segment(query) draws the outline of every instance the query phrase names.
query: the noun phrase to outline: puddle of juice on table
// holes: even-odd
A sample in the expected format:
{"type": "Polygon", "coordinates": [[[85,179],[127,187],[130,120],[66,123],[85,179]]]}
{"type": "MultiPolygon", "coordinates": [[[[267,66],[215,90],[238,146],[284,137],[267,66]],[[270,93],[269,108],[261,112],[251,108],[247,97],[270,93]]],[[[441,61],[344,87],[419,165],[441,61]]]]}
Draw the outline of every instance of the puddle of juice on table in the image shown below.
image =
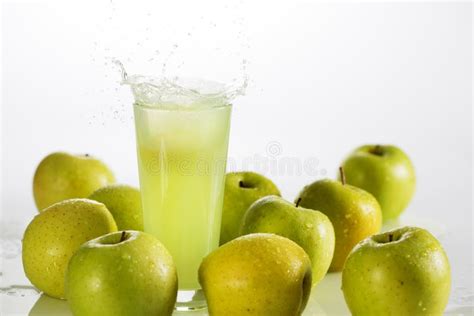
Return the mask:
{"type": "Polygon", "coordinates": [[[0,287],[0,295],[18,296],[22,297],[35,295],[39,295],[40,293],[37,289],[32,286],[24,285],[11,285],[7,287],[0,287]]]}

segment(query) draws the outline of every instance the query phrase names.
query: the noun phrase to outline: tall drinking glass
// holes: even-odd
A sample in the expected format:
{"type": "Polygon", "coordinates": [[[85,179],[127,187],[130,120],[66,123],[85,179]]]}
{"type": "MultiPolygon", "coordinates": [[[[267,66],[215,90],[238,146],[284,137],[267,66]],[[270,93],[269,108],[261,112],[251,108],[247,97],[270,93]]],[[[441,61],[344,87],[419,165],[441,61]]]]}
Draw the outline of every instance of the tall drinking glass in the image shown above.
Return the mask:
{"type": "Polygon", "coordinates": [[[225,104],[209,107],[167,109],[143,105],[135,103],[134,107],[140,184],[145,232],[150,233],[158,238],[170,252],[177,267],[179,287],[177,310],[192,310],[205,307],[205,300],[199,290],[198,269],[203,258],[214,249],[218,247],[223,199],[224,183],[230,125],[231,105],[225,104]]]}

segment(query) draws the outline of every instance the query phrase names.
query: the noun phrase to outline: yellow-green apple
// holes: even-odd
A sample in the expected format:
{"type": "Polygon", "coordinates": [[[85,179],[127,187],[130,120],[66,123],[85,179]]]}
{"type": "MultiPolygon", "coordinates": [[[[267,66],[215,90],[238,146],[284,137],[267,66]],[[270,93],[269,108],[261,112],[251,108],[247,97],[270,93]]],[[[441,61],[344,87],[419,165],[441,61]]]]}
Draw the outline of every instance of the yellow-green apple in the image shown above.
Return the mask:
{"type": "Polygon", "coordinates": [[[260,199],[253,203],[244,216],[241,233],[243,235],[253,233],[273,233],[290,239],[303,248],[308,255],[312,263],[312,281],[313,285],[317,284],[324,276],[327,272],[333,257],[335,244],[335,238],[334,229],[328,217],[321,212],[301,207],[299,205],[291,203],[278,196],[268,196],[260,199]]]}
{"type": "Polygon", "coordinates": [[[199,269],[199,280],[206,298],[210,315],[237,315],[241,316],[248,315],[269,316],[278,315],[287,316],[300,315],[305,308],[311,289],[311,263],[309,257],[302,248],[289,239],[273,234],[258,233],[242,236],[227,243],[211,253],[204,259],[199,269]]]}
{"type": "Polygon", "coordinates": [[[269,179],[259,174],[252,172],[234,172],[226,174],[225,183],[225,188],[222,217],[220,240],[221,245],[239,236],[242,218],[251,204],[260,198],[269,195],[281,195],[275,184],[269,179]]]}
{"type": "Polygon", "coordinates": [[[69,260],[82,243],[97,237],[115,231],[117,227],[112,216],[103,203],[85,199],[69,199],[52,205],[41,212],[30,222],[24,234],[22,244],[22,253],[23,267],[26,275],[33,285],[50,296],[58,298],[64,298],[64,281],[67,265],[69,260]]]}
{"type": "Polygon", "coordinates": [[[36,205],[39,211],[57,202],[72,198],[86,198],[93,192],[101,187],[115,182],[114,175],[106,165],[99,160],[88,155],[74,155],[62,152],[57,152],[49,155],[42,160],[36,170],[33,181],[33,192],[36,205]]]}
{"type": "Polygon", "coordinates": [[[133,187],[126,185],[115,184],[103,187],[95,191],[89,198],[105,204],[107,208],[113,216],[119,230],[136,230],[143,231],[143,216],[142,212],[140,191],[133,187]]]}
{"type": "Polygon", "coordinates": [[[347,304],[353,316],[362,315],[366,316],[391,315],[442,315],[448,301],[451,283],[450,267],[448,259],[442,247],[435,237],[426,230],[415,227],[405,227],[369,237],[358,244],[351,252],[346,262],[342,275],[342,288],[347,304]]]}
{"type": "Polygon", "coordinates": [[[334,255],[330,266],[329,271],[341,271],[347,256],[354,246],[360,241],[371,235],[380,231],[382,222],[382,216],[379,204],[375,198],[369,193],[359,188],[335,180],[323,179],[315,182],[305,187],[301,192],[296,200],[301,207],[317,210],[328,216],[333,225],[336,237],[334,255]]]}
{"type": "Polygon", "coordinates": [[[384,221],[397,218],[406,208],[414,195],[416,182],[415,171],[412,163],[406,153],[396,146],[388,145],[365,145],[354,150],[345,160],[342,165],[344,169],[346,181],[347,183],[361,188],[372,194],[378,201],[381,207],[384,221]]]}
{"type": "Polygon", "coordinates": [[[71,309],[74,315],[126,316],[131,315],[171,315],[176,301],[178,281],[175,265],[169,252],[156,238],[149,234],[137,231],[119,231],[95,239],[83,244],[70,260],[66,277],[66,295],[71,309]]]}

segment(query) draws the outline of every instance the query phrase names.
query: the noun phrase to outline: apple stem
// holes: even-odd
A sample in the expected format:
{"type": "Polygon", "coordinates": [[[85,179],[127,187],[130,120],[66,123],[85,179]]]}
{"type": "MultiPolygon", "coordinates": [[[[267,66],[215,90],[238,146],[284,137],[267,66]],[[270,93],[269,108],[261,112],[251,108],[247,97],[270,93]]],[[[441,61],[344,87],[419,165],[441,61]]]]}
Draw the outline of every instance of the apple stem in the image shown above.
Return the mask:
{"type": "Polygon", "coordinates": [[[302,199],[303,198],[299,197],[296,202],[295,205],[297,207],[298,207],[302,199]]]}
{"type": "Polygon", "coordinates": [[[247,183],[246,185],[241,179],[239,182],[239,187],[246,189],[251,189],[253,188],[252,185],[247,183]]]}
{"type": "Polygon", "coordinates": [[[346,180],[344,171],[342,166],[339,167],[340,178],[343,185],[345,185],[346,184],[346,180]]]}
{"type": "Polygon", "coordinates": [[[371,153],[378,156],[382,156],[383,154],[383,150],[381,145],[375,145],[374,148],[371,149],[370,152],[371,153]]]}
{"type": "Polygon", "coordinates": [[[125,238],[126,231],[122,231],[121,238],[120,237],[120,242],[122,242],[126,239],[125,238]]]}
{"type": "Polygon", "coordinates": [[[392,242],[393,240],[393,234],[389,234],[388,236],[389,238],[389,242],[392,242]]]}

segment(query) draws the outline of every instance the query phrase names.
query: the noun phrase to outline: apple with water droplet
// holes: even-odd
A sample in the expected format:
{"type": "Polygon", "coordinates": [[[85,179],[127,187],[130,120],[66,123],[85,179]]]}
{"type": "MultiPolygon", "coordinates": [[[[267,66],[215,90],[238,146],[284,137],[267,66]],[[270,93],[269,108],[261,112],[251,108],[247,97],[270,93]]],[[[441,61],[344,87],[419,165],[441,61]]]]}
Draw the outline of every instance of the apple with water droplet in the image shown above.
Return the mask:
{"type": "Polygon", "coordinates": [[[221,229],[220,236],[220,243],[221,245],[239,236],[243,216],[252,203],[262,197],[270,195],[281,195],[275,184],[269,179],[264,176],[254,172],[232,172],[226,174],[225,183],[225,188],[223,204],[221,229]]]}
{"type": "Polygon", "coordinates": [[[342,290],[347,304],[353,316],[390,315],[442,315],[449,298],[451,283],[450,265],[446,254],[437,239],[425,229],[414,227],[405,227],[369,237],[358,244],[348,256],[342,275],[342,290]]]}
{"type": "Polygon", "coordinates": [[[176,301],[178,284],[176,268],[170,253],[154,236],[143,232],[135,231],[120,231],[96,238],[82,245],[70,260],[66,275],[66,297],[74,315],[98,315],[105,316],[128,315],[171,315],[176,301]]]}
{"type": "Polygon", "coordinates": [[[115,178],[112,172],[106,164],[88,154],[80,155],[75,155],[63,152],[57,152],[49,155],[42,160],[36,169],[33,180],[33,192],[36,205],[39,211],[40,211],[53,204],[67,199],[78,198],[86,198],[96,190],[106,185],[115,183],[115,178]]]}
{"type": "MultiPolygon", "coordinates": [[[[377,200],[369,193],[359,188],[346,184],[343,177],[343,182],[327,179],[319,180],[305,187],[296,200],[301,207],[317,210],[328,216],[334,226],[335,236],[336,237],[334,254],[329,271],[341,271],[347,256],[354,246],[360,241],[371,235],[380,232],[382,221],[382,214],[377,200]]],[[[343,174],[342,167],[339,171],[343,174]]]]}
{"type": "Polygon", "coordinates": [[[260,199],[251,205],[244,217],[241,232],[242,235],[254,233],[273,233],[290,239],[303,248],[308,255],[312,263],[312,284],[315,285],[324,277],[327,272],[334,254],[335,240],[334,228],[328,217],[321,212],[301,207],[297,203],[293,204],[277,196],[268,196],[260,199]]]}
{"type": "Polygon", "coordinates": [[[354,150],[346,159],[342,165],[344,169],[347,183],[363,189],[372,194],[378,201],[381,207],[384,221],[395,219],[405,210],[414,195],[416,183],[415,171],[412,162],[406,153],[396,146],[388,145],[365,145],[354,150]]]}
{"type": "Polygon", "coordinates": [[[273,234],[259,233],[242,236],[227,243],[212,252],[204,258],[199,269],[199,281],[202,286],[207,302],[210,315],[266,316],[285,315],[291,316],[301,315],[307,303],[311,290],[311,262],[305,251],[298,245],[289,239],[273,234]]]}

